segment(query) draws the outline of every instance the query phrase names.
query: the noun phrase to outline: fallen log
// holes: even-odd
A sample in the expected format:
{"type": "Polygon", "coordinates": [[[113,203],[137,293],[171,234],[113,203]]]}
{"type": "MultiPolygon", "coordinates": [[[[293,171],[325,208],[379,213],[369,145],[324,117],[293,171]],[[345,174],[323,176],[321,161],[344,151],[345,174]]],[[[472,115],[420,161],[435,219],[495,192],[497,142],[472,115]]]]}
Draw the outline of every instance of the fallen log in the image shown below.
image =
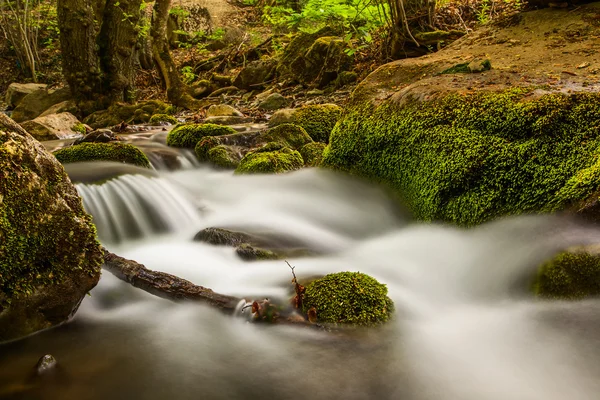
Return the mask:
{"type": "Polygon", "coordinates": [[[219,294],[208,288],[194,284],[186,280],[170,274],[158,271],[151,270],[133,260],[129,260],[114,254],[104,249],[104,269],[110,272],[118,278],[129,283],[133,286],[159,297],[175,301],[195,301],[204,303],[217,308],[227,313],[233,313],[240,302],[243,299],[231,296],[219,294]]]}

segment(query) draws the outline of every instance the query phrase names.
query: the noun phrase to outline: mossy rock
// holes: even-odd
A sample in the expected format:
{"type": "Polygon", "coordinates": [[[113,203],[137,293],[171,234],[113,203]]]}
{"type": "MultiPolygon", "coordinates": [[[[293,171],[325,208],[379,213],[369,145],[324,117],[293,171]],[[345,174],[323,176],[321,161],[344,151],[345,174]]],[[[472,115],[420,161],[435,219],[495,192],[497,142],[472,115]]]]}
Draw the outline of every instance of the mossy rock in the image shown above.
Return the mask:
{"type": "Polygon", "coordinates": [[[563,210],[588,197],[600,187],[600,93],[541,93],[535,88],[514,88],[498,92],[483,91],[472,93],[451,92],[431,101],[419,101],[406,96],[400,101],[392,99],[377,107],[367,104],[353,106],[336,127],[324,155],[322,166],[345,171],[385,183],[398,192],[418,219],[426,221],[445,221],[467,226],[481,223],[505,215],[563,210]]]}
{"type": "Polygon", "coordinates": [[[313,142],[305,145],[299,151],[304,161],[305,166],[312,167],[316,167],[320,165],[322,160],[324,149],[325,151],[326,145],[323,143],[317,142],[313,142]]]}
{"type": "Polygon", "coordinates": [[[166,114],[153,114],[149,121],[150,126],[151,125],[159,125],[162,123],[168,123],[172,125],[174,125],[178,124],[178,120],[174,117],[170,115],[166,114]]]}
{"type": "Polygon", "coordinates": [[[313,142],[312,139],[304,128],[298,125],[285,123],[267,130],[260,136],[260,140],[266,142],[277,142],[293,149],[298,149],[307,144],[313,142]]]}
{"type": "Polygon", "coordinates": [[[235,129],[227,126],[223,126],[215,124],[189,124],[185,125],[177,125],[167,136],[167,145],[175,147],[190,148],[195,148],[196,144],[203,138],[209,136],[218,136],[236,133],[235,129]]]}
{"type": "Polygon", "coordinates": [[[317,142],[328,143],[330,135],[337,122],[342,117],[342,108],[334,104],[321,104],[319,105],[310,105],[299,108],[294,114],[295,119],[294,123],[304,128],[313,140],[317,142]]]}
{"type": "Polygon", "coordinates": [[[2,174],[0,187],[0,342],[25,336],[67,321],[77,309],[88,291],[92,289],[98,281],[104,252],[96,239],[96,231],[90,216],[84,210],[81,199],[60,163],[35,140],[5,115],[0,114],[0,170],[2,174]]]}
{"type": "Polygon", "coordinates": [[[209,161],[209,157],[208,152],[213,148],[220,145],[220,141],[216,137],[212,136],[206,136],[199,140],[194,148],[195,153],[198,160],[202,162],[205,162],[209,161]]]}
{"type": "Polygon", "coordinates": [[[576,300],[588,297],[600,295],[600,256],[583,251],[577,252],[562,252],[541,267],[534,286],[534,291],[536,295],[547,298],[558,299],[576,300]]]}
{"type": "Polygon", "coordinates": [[[87,134],[87,130],[84,124],[79,122],[71,127],[71,130],[75,132],[77,132],[83,135],[85,135],[87,134]]]}
{"type": "Polygon", "coordinates": [[[299,169],[303,167],[303,159],[299,152],[282,146],[278,143],[270,143],[262,148],[247,154],[241,161],[235,172],[237,174],[272,173],[282,173],[299,169]]]}
{"type": "Polygon", "coordinates": [[[211,148],[207,153],[207,161],[216,166],[220,168],[227,169],[233,169],[237,168],[240,163],[241,159],[240,154],[235,151],[231,146],[223,145],[218,145],[211,148]]]}
{"type": "Polygon", "coordinates": [[[151,166],[149,160],[143,152],[133,145],[115,142],[107,143],[83,143],[61,149],[54,152],[54,156],[63,164],[76,162],[93,161],[112,161],[130,164],[148,168],[151,166]]]}
{"type": "Polygon", "coordinates": [[[303,311],[306,315],[312,307],[316,310],[317,321],[321,323],[358,325],[363,326],[374,326],[388,321],[392,316],[394,309],[393,302],[387,295],[387,287],[368,275],[358,272],[342,272],[327,275],[308,284],[302,301],[303,311]]]}
{"type": "Polygon", "coordinates": [[[123,122],[130,124],[148,123],[153,114],[173,114],[176,108],[158,100],[148,100],[137,104],[117,103],[112,105],[106,110],[98,111],[91,114],[84,119],[84,123],[91,126],[94,129],[103,128],[117,125],[123,122]]]}

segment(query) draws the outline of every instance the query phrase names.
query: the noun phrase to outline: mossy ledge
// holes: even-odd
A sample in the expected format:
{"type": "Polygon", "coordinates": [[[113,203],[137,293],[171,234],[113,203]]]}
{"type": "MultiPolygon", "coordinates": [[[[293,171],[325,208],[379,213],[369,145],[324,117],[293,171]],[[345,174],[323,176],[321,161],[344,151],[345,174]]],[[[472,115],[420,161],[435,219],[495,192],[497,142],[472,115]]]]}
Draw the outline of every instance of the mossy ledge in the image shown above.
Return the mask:
{"type": "Polygon", "coordinates": [[[534,285],[534,293],[543,298],[555,299],[576,300],[582,299],[588,297],[597,297],[600,293],[600,255],[587,252],[583,251],[562,252],[546,263],[541,267],[534,285]]]}
{"type": "Polygon", "coordinates": [[[550,212],[567,208],[589,196],[600,187],[600,93],[578,93],[572,94],[552,93],[540,94],[533,88],[515,88],[497,92],[451,93],[431,101],[416,101],[409,98],[401,102],[389,101],[377,107],[364,103],[349,110],[333,131],[330,144],[325,150],[322,166],[346,171],[382,182],[392,187],[403,197],[417,218],[426,221],[440,220],[466,226],[475,225],[505,215],[535,212],[550,212]]]}
{"type": "Polygon", "coordinates": [[[56,158],[63,164],[77,162],[105,160],[103,161],[113,161],[136,165],[141,167],[150,168],[150,162],[143,152],[133,145],[115,142],[109,143],[83,143],[58,150],[53,153],[56,158]]]}
{"type": "Polygon", "coordinates": [[[368,275],[358,272],[341,272],[327,275],[308,284],[302,299],[303,311],[306,315],[313,307],[316,311],[317,321],[323,323],[368,326],[378,325],[387,321],[391,318],[394,308],[393,302],[387,295],[387,287],[368,275]]]}
{"type": "Polygon", "coordinates": [[[197,143],[204,137],[227,135],[236,133],[235,129],[231,128],[231,127],[208,123],[206,124],[197,124],[177,125],[167,136],[167,145],[174,147],[189,148],[194,149],[197,143]]]}

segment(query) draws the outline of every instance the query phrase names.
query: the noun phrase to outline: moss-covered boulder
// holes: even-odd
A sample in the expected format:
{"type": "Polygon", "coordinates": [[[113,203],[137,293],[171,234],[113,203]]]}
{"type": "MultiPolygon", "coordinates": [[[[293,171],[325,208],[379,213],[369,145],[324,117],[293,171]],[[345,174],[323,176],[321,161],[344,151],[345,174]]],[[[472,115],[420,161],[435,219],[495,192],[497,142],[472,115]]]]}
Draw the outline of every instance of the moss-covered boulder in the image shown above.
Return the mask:
{"type": "Polygon", "coordinates": [[[42,146],[9,118],[0,113],[0,210],[0,341],[14,339],[62,323],[71,317],[88,291],[92,289],[99,279],[103,253],[96,239],[96,232],[89,215],[85,213],[81,200],[62,167],[42,146]]]}
{"type": "Polygon", "coordinates": [[[217,167],[225,169],[233,169],[237,168],[242,158],[239,152],[238,152],[231,146],[222,145],[218,145],[211,148],[207,153],[207,161],[217,167]]]}
{"type": "Polygon", "coordinates": [[[155,114],[153,115],[152,115],[149,121],[150,126],[151,125],[160,125],[164,123],[175,125],[179,123],[179,122],[176,118],[171,115],[167,114],[155,114]]]}
{"type": "Polygon", "coordinates": [[[394,308],[392,300],[387,296],[387,287],[368,275],[358,272],[341,272],[327,275],[308,284],[302,300],[303,313],[307,313],[312,309],[316,310],[317,321],[322,323],[367,326],[377,325],[388,321],[392,316],[394,308]]]}
{"type": "Polygon", "coordinates": [[[329,143],[329,138],[331,133],[337,122],[342,117],[342,108],[334,104],[321,104],[317,105],[310,105],[302,107],[296,110],[294,114],[294,123],[304,128],[314,141],[325,143],[329,143]]]}
{"type": "Polygon", "coordinates": [[[118,103],[112,105],[106,110],[94,112],[84,119],[84,123],[95,129],[108,127],[120,124],[122,122],[133,124],[147,123],[153,114],[171,114],[175,111],[174,107],[158,100],[148,100],[136,104],[118,103]]]}
{"type": "Polygon", "coordinates": [[[53,153],[56,158],[63,164],[88,161],[112,161],[135,165],[143,167],[150,168],[150,162],[144,153],[136,147],[130,144],[115,142],[107,143],[83,143],[75,145],[58,150],[53,153]]]}
{"type": "Polygon", "coordinates": [[[378,106],[368,103],[353,108],[336,127],[324,155],[323,165],[361,175],[390,185],[404,198],[418,219],[429,221],[439,220],[465,225],[475,225],[504,215],[536,212],[549,212],[566,209],[589,197],[600,188],[600,130],[600,93],[569,93],[545,92],[538,88],[514,88],[497,91],[469,91],[464,89],[456,76],[443,75],[434,81],[423,81],[405,89],[378,106]]]}
{"type": "Polygon", "coordinates": [[[320,165],[322,160],[324,149],[325,151],[326,146],[324,143],[316,142],[305,144],[299,151],[304,161],[306,167],[316,167],[320,165]]]}
{"type": "Polygon", "coordinates": [[[259,140],[265,143],[272,142],[282,143],[283,145],[296,150],[309,143],[313,142],[312,139],[304,128],[295,124],[281,124],[264,132],[260,136],[259,140]]]}
{"type": "Polygon", "coordinates": [[[188,124],[186,125],[181,125],[174,128],[167,136],[167,145],[175,147],[190,148],[194,149],[196,145],[202,138],[210,136],[218,136],[232,134],[236,133],[235,129],[230,127],[213,124],[188,124]]]}
{"type": "Polygon", "coordinates": [[[578,251],[569,251],[560,253],[541,267],[534,285],[534,290],[535,294],[541,297],[555,299],[559,299],[576,300],[588,297],[596,297],[600,295],[600,256],[597,254],[592,254],[584,250],[578,251]]]}
{"type": "Polygon", "coordinates": [[[302,157],[299,152],[283,146],[278,143],[269,143],[261,148],[247,154],[241,161],[235,172],[237,174],[272,173],[282,173],[295,170],[302,168],[304,163],[302,157]]]}

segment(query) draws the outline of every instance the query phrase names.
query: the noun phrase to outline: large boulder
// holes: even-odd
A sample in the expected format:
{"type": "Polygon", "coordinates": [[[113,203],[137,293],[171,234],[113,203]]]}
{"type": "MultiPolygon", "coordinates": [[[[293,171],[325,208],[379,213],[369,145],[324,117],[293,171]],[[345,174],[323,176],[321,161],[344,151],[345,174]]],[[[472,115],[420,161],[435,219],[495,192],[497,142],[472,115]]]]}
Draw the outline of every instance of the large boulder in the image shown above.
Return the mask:
{"type": "Polygon", "coordinates": [[[53,114],[39,117],[29,121],[24,122],[20,125],[36,139],[39,141],[55,140],[69,138],[81,135],[80,128],[81,124],[75,116],[67,112],[57,114],[53,114]]]}
{"type": "Polygon", "coordinates": [[[56,104],[52,106],[43,112],[39,117],[42,117],[53,114],[58,114],[66,112],[76,115],[79,115],[79,110],[74,100],[68,100],[56,104]]]}
{"type": "Polygon", "coordinates": [[[99,278],[103,252],[96,238],[96,232],[89,215],[84,211],[80,197],[59,162],[44,149],[42,145],[6,116],[0,115],[0,205],[0,341],[15,339],[56,325],[66,321],[74,314],[85,295],[95,286],[99,278]]]}
{"type": "Polygon", "coordinates": [[[35,91],[25,96],[20,102],[12,114],[12,118],[19,123],[37,118],[39,116],[45,111],[56,104],[61,103],[70,99],[71,95],[69,88],[65,87],[57,90],[51,90],[43,89],[35,91]]]}
{"type": "Polygon", "coordinates": [[[577,209],[578,205],[592,204],[600,187],[600,96],[597,86],[585,72],[564,75],[563,71],[577,71],[583,59],[589,63],[600,63],[600,54],[564,58],[564,48],[551,46],[553,39],[542,34],[531,36],[530,26],[552,19],[558,35],[568,35],[562,27],[573,26],[585,34],[569,48],[575,55],[592,45],[600,29],[585,17],[590,9],[598,10],[599,4],[584,5],[576,13],[556,13],[548,9],[524,14],[518,24],[505,31],[490,27],[458,40],[441,52],[417,59],[401,60],[382,66],[363,81],[354,92],[346,110],[331,135],[321,166],[342,170],[386,184],[402,196],[417,218],[426,221],[442,221],[465,225],[473,225],[507,215],[577,209]],[[458,63],[471,62],[483,56],[491,60],[492,69],[477,73],[442,73],[458,63]],[[528,37],[527,49],[514,49],[513,37],[528,37]],[[555,64],[552,59],[563,59],[565,63],[555,64]]]}
{"type": "Polygon", "coordinates": [[[13,109],[18,106],[21,101],[25,96],[34,92],[38,90],[42,90],[47,88],[48,84],[26,83],[13,83],[8,86],[6,93],[5,101],[10,109],[13,109]]]}

